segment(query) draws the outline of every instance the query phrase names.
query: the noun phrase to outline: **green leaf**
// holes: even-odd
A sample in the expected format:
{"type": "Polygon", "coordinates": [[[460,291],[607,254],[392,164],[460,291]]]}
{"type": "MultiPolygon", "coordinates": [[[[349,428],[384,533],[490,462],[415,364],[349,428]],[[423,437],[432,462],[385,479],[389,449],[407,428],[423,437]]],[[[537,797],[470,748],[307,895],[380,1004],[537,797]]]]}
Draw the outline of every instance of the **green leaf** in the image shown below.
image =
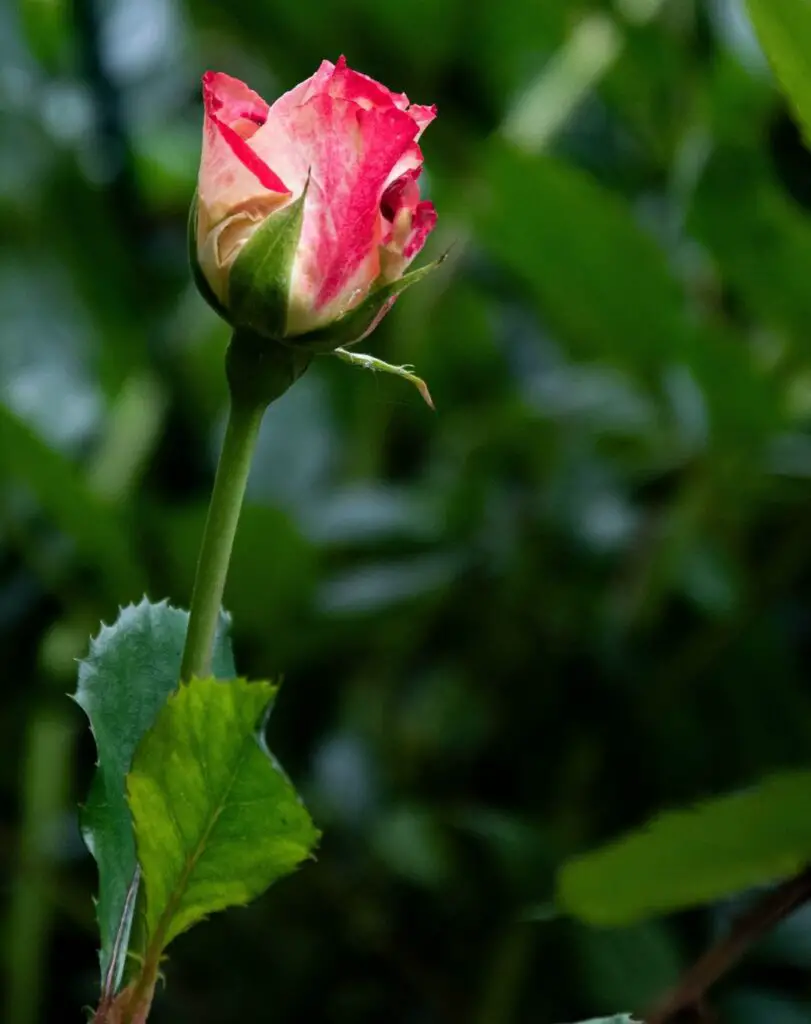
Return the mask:
{"type": "Polygon", "coordinates": [[[243,247],[230,270],[228,290],[228,306],[232,323],[241,328],[250,330],[263,337],[279,341],[285,336],[287,328],[292,268],[301,233],[305,203],[310,179],[298,199],[268,216],[243,247]]]}
{"type": "Polygon", "coordinates": [[[267,750],[258,727],[267,716],[277,689],[269,684],[238,679],[227,682],[194,679],[171,696],[139,747],[127,783],[145,889],[147,943],[150,948],[164,949],[173,938],[214,911],[249,902],[280,877],[294,870],[311,852],[319,836],[293,787],[267,750]]]}
{"type": "Polygon", "coordinates": [[[557,898],[564,910],[592,925],[605,926],[629,924],[656,914],[673,911],[725,897],[757,885],[773,882],[794,874],[811,861],[811,771],[784,773],[768,778],[748,790],[709,800],[691,809],[662,814],[641,830],[564,864],[557,877],[557,898]]]}
{"type": "Polygon", "coordinates": [[[369,334],[386,312],[397,296],[435,270],[445,260],[444,256],[439,259],[407,274],[396,280],[377,288],[361,303],[325,327],[286,339],[287,344],[314,352],[332,352],[339,348],[357,343],[369,334]]]}
{"type": "MultiPolygon", "coordinates": [[[[189,614],[164,602],[152,605],[145,599],[138,605],[124,608],[113,626],[103,626],[98,636],[91,641],[89,656],[80,663],[76,701],[89,717],[97,748],[97,769],[82,816],[82,831],[86,844],[98,863],[99,880],[97,911],[101,941],[100,957],[103,991],[113,992],[120,983],[126,954],[134,902],[132,889],[137,863],[132,821],[126,801],[125,782],[136,747],[177,685],[189,614]]],[[[227,678],[235,673],[227,632],[227,621],[223,618],[215,646],[214,673],[227,678]]]]}
{"type": "Polygon", "coordinates": [[[753,24],[765,52],[785,93],[803,129],[806,141],[811,141],[811,4],[806,0],[747,0],[747,7],[753,24]]]}

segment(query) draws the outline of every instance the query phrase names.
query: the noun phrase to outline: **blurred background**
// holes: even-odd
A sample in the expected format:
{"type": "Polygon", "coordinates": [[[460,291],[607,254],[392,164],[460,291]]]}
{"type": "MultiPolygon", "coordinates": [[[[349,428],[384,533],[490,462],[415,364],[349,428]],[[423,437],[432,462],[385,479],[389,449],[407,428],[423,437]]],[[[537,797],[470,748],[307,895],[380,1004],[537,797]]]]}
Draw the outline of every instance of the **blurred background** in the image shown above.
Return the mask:
{"type": "MultiPolygon", "coordinates": [[[[441,216],[425,258],[454,246],[444,268],[406,296],[365,346],[391,362],[417,364],[439,409],[434,416],[407,385],[323,358],[267,415],[228,587],[239,669],[250,676],[285,675],[268,738],[325,833],[319,857],[251,907],[222,914],[175,942],[154,1023],[545,1024],[643,1008],[720,932],[731,910],[727,904],[619,930],[592,930],[551,912],[554,872],[565,859],[669,807],[749,784],[770,770],[806,763],[811,749],[811,693],[805,668],[811,626],[811,163],[737,0],[368,0],[283,3],[253,0],[2,0],[0,20],[0,875],[4,1024],[78,1021],[97,996],[93,863],[79,840],[75,810],[92,772],[94,748],[82,714],[67,698],[91,633],[144,593],[186,606],[223,422],[226,329],[190,287],[184,230],[200,152],[202,71],[225,69],[271,99],[343,52],[355,67],[441,112],[425,136],[426,187],[441,216]]],[[[796,914],[714,993],[720,1019],[737,1024],[795,1024],[811,1020],[811,915],[796,914]]]]}

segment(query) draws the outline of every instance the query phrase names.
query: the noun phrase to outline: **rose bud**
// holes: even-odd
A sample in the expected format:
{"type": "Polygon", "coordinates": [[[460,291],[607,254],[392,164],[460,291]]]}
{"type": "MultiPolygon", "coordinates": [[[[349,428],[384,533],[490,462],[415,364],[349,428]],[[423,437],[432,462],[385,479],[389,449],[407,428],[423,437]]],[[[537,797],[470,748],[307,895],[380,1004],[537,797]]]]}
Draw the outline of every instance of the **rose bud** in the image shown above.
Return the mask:
{"type": "Polygon", "coordinates": [[[205,298],[236,330],[313,351],[331,351],[365,337],[389,309],[399,293],[434,266],[405,274],[436,222],[434,204],[421,199],[418,181],[424,160],[417,139],[435,116],[435,108],[410,104],[408,98],[347,67],[343,56],[335,65],[325,60],[313,76],[281,97],[271,106],[239,80],[209,71],[203,77],[205,116],[198,188],[190,219],[190,249],[195,280],[205,298]]]}

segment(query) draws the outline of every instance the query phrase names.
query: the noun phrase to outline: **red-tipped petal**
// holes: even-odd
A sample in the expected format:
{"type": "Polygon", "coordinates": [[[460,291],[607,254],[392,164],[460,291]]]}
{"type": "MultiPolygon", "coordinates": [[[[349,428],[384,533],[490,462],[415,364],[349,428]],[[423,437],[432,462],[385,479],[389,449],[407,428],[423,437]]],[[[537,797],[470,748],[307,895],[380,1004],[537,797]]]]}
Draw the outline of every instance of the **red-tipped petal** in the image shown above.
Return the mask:
{"type": "Polygon", "coordinates": [[[234,210],[260,198],[266,199],[269,193],[281,197],[290,192],[285,183],[249,145],[245,137],[259,128],[259,122],[265,122],[269,107],[259,96],[239,81],[221,73],[208,72],[203,78],[203,92],[205,111],[201,160],[198,179],[199,221],[198,244],[204,245],[209,232],[234,210]]]}
{"type": "Polygon", "coordinates": [[[272,153],[280,173],[299,192],[309,169],[311,178],[293,284],[293,296],[308,296],[314,310],[321,310],[335,300],[346,304],[351,293],[368,286],[378,273],[379,202],[389,174],[412,143],[416,125],[408,115],[390,104],[387,109],[366,109],[353,102],[322,93],[278,118],[274,107],[266,124],[250,141],[260,155],[272,153]]]}
{"type": "Polygon", "coordinates": [[[333,74],[335,67],[329,60],[324,60],[316,71],[311,77],[280,96],[272,105],[268,115],[277,118],[284,116],[288,116],[291,110],[305,103],[314,96],[324,91],[333,74]]]}
{"type": "Polygon", "coordinates": [[[412,260],[422,249],[428,236],[435,227],[437,220],[437,214],[434,205],[429,201],[421,201],[417,206],[414,212],[410,233],[403,249],[403,256],[408,261],[412,260]]]}
{"type": "Polygon", "coordinates": [[[408,113],[413,119],[418,127],[420,135],[437,116],[437,109],[435,105],[430,106],[411,104],[408,109],[408,113]]]}
{"type": "MultiPolygon", "coordinates": [[[[251,173],[266,190],[279,193],[286,193],[290,191],[285,184],[273,170],[260,158],[243,137],[233,128],[213,115],[210,120],[217,130],[222,141],[228,146],[232,153],[247,171],[251,173]]],[[[230,178],[232,172],[228,170],[225,177],[230,178]]]]}
{"type": "Polygon", "coordinates": [[[221,72],[206,71],[202,79],[205,114],[214,116],[229,125],[242,118],[253,122],[258,126],[264,123],[267,117],[269,106],[260,96],[239,80],[221,72]]]}
{"type": "Polygon", "coordinates": [[[340,56],[326,91],[335,98],[351,100],[366,109],[389,109],[393,107],[404,111],[408,106],[408,97],[404,94],[395,94],[380,83],[368,76],[351,69],[347,66],[345,56],[340,56]]]}

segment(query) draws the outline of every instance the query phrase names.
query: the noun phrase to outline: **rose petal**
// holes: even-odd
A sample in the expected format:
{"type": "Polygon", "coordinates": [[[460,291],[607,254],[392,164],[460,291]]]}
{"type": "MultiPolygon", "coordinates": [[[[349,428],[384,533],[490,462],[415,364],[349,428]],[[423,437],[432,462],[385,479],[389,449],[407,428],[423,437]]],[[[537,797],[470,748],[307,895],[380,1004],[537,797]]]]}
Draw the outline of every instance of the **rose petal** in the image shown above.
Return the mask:
{"type": "Polygon", "coordinates": [[[202,77],[204,103],[207,114],[216,115],[218,119],[229,125],[242,118],[252,121],[259,125],[263,124],[266,119],[269,108],[267,103],[244,83],[224,73],[208,71],[202,77]]]}
{"type": "MultiPolygon", "coordinates": [[[[265,189],[279,193],[286,193],[290,191],[279,177],[256,153],[236,130],[215,117],[210,117],[210,122],[216,130],[220,140],[225,143],[243,167],[252,174],[265,189]]],[[[243,195],[242,202],[249,196],[243,195]]],[[[226,177],[231,178],[229,173],[226,177]]]]}
{"type": "Polygon", "coordinates": [[[386,181],[386,188],[407,174],[412,173],[415,178],[421,173],[424,158],[420,148],[416,143],[412,143],[405,151],[401,157],[392,169],[386,181]]]}
{"type": "Polygon", "coordinates": [[[409,264],[422,248],[428,235],[435,225],[437,218],[433,203],[420,199],[418,180],[419,170],[407,172],[388,186],[382,196],[380,208],[381,242],[381,274],[385,280],[394,280],[400,277],[409,264]]]}
{"type": "Polygon", "coordinates": [[[203,91],[205,110],[202,153],[198,181],[199,210],[198,231],[200,245],[204,244],[207,233],[235,208],[270,192],[284,195],[289,191],[284,183],[256,153],[237,129],[245,130],[245,124],[265,119],[269,109],[266,103],[241,82],[224,74],[208,72],[203,79],[203,91]]]}
{"type": "Polygon", "coordinates": [[[287,116],[292,109],[305,103],[314,96],[324,91],[330,80],[335,69],[335,65],[328,60],[324,60],[316,71],[311,77],[277,98],[270,108],[273,117],[287,116]]]}
{"type": "Polygon", "coordinates": [[[394,93],[374,79],[349,69],[343,56],[334,64],[325,60],[310,78],[278,98],[271,107],[237,78],[210,72],[204,76],[205,122],[199,182],[198,247],[205,274],[216,282],[215,292],[225,301],[229,269],[240,249],[263,219],[301,193],[310,178],[300,241],[293,265],[288,330],[293,335],[327,323],[362,299],[377,276],[396,278],[422,247],[437,218],[432,203],[420,200],[418,179],[424,161],[417,139],[437,114],[433,106],[410,105],[407,95],[394,93]]]}
{"type": "Polygon", "coordinates": [[[310,171],[311,177],[299,249],[293,274],[292,301],[318,311],[320,318],[328,318],[336,311],[324,308],[336,301],[342,312],[357,290],[367,287],[377,274],[379,266],[377,247],[380,237],[379,201],[390,172],[411,144],[416,130],[413,120],[392,104],[386,109],[364,109],[354,102],[322,93],[278,116],[274,106],[266,123],[249,142],[261,157],[273,155],[274,165],[298,195],[310,171]]]}
{"type": "Polygon", "coordinates": [[[404,94],[396,94],[372,78],[349,68],[343,55],[339,59],[327,87],[328,94],[335,98],[350,100],[357,103],[365,109],[389,109],[393,107],[405,111],[409,104],[408,97],[404,94]]]}
{"type": "Polygon", "coordinates": [[[419,129],[418,139],[427,126],[437,117],[437,109],[435,105],[428,106],[412,104],[408,109],[409,114],[417,124],[419,129]]]}
{"type": "Polygon", "coordinates": [[[386,187],[381,199],[380,208],[382,217],[390,224],[394,223],[402,209],[413,211],[416,207],[420,199],[419,187],[417,182],[418,170],[409,170],[386,187]]]}
{"type": "Polygon", "coordinates": [[[419,203],[414,211],[410,233],[403,250],[403,256],[409,263],[421,251],[428,236],[436,225],[437,219],[436,210],[432,202],[426,200],[419,203]]]}

